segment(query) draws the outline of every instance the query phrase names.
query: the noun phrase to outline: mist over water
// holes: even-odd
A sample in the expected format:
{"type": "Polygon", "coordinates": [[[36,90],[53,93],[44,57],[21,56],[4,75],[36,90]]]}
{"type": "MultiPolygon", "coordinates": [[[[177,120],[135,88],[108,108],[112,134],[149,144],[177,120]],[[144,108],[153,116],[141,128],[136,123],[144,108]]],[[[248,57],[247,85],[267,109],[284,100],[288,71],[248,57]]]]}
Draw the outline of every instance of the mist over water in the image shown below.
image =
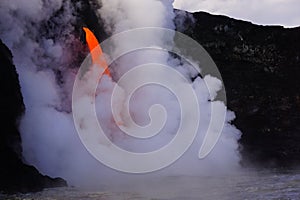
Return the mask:
{"type": "MultiPolygon", "coordinates": [[[[156,177],[178,175],[202,175],[231,173],[239,169],[238,139],[241,133],[230,123],[235,117],[231,111],[227,112],[225,125],[220,139],[210,155],[202,160],[198,160],[198,153],[210,119],[210,109],[213,102],[205,83],[204,78],[209,84],[212,94],[216,94],[220,87],[220,81],[210,76],[203,78],[197,77],[191,84],[198,98],[201,115],[200,126],[196,140],[191,147],[179,160],[169,167],[158,172],[140,175],[133,175],[121,173],[111,169],[98,162],[86,149],[80,140],[74,125],[71,107],[73,85],[77,71],[81,63],[76,62],[80,54],[85,51],[85,47],[74,34],[76,19],[76,7],[68,1],[58,0],[39,0],[17,1],[1,0],[0,5],[0,37],[13,53],[16,67],[18,72],[26,109],[20,125],[24,160],[38,168],[42,173],[54,177],[61,177],[67,180],[70,185],[92,187],[98,188],[102,185],[127,184],[128,180],[141,181],[150,180],[156,177]]],[[[129,70],[139,65],[151,62],[167,65],[179,71],[190,80],[198,73],[182,59],[173,57],[167,52],[151,50],[143,50],[124,55],[113,64],[111,69],[113,78],[104,77],[100,80],[96,98],[96,109],[98,118],[109,138],[118,145],[136,152],[153,150],[166,144],[173,138],[180,123],[180,111],[176,97],[165,88],[153,85],[143,87],[136,91],[131,100],[130,111],[133,119],[140,125],[147,125],[149,121],[148,111],[150,106],[154,104],[160,104],[164,106],[167,112],[168,119],[159,136],[149,143],[130,140],[116,125],[110,109],[110,98],[117,81],[129,70]]],[[[101,8],[97,12],[104,22],[106,31],[111,35],[135,28],[155,27],[175,29],[173,20],[175,16],[172,5],[172,1],[141,0],[103,0],[101,8]]],[[[149,33],[146,37],[134,37],[130,40],[114,43],[113,47],[116,52],[133,45],[136,40],[147,43],[151,39],[163,44],[167,42],[163,36],[149,33]]],[[[156,75],[168,79],[168,74],[161,73],[156,75]]],[[[136,80],[144,78],[137,76],[136,80]]],[[[226,107],[220,103],[220,107],[226,107]]]]}
{"type": "MultiPolygon", "coordinates": [[[[179,200],[184,199],[204,199],[211,200],[220,199],[224,200],[257,199],[298,199],[300,193],[299,189],[300,179],[299,171],[287,171],[283,172],[275,171],[261,171],[259,172],[249,171],[245,173],[241,173],[213,176],[208,175],[199,177],[192,176],[177,177],[179,176],[166,177],[162,177],[156,181],[150,180],[134,185],[128,184],[122,188],[104,187],[100,190],[95,191],[91,189],[87,190],[80,190],[72,188],[47,189],[42,192],[31,194],[7,196],[7,199],[32,198],[38,200],[43,199],[72,200],[77,200],[85,199],[89,200],[110,199],[114,200],[129,199],[139,199],[143,200],[158,199],[170,200],[177,199],[179,200]]],[[[5,198],[6,196],[0,194],[0,198],[5,198]]]]}

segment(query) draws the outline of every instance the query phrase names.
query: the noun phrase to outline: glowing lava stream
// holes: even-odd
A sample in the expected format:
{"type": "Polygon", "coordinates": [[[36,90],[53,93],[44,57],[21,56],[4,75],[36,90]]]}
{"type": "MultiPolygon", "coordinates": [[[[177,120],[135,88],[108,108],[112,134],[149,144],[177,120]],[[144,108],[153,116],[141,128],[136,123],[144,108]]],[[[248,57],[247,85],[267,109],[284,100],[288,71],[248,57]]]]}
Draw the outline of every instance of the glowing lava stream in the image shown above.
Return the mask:
{"type": "Polygon", "coordinates": [[[103,55],[103,52],[99,43],[97,39],[91,30],[85,27],[83,27],[83,29],[85,32],[86,37],[86,41],[88,45],[91,55],[93,64],[97,64],[98,66],[106,70],[105,71],[104,74],[111,76],[109,71],[108,66],[103,55]]]}
{"type": "MultiPolygon", "coordinates": [[[[110,77],[111,77],[111,75],[106,61],[101,48],[100,44],[95,36],[91,30],[85,27],[83,27],[83,29],[85,32],[85,38],[90,51],[93,64],[95,64],[104,69],[104,74],[110,77]]],[[[124,126],[124,123],[122,119],[119,112],[116,116],[115,115],[116,119],[111,119],[119,126],[124,126]]],[[[114,106],[118,106],[118,104],[114,104],[114,106]]]]}

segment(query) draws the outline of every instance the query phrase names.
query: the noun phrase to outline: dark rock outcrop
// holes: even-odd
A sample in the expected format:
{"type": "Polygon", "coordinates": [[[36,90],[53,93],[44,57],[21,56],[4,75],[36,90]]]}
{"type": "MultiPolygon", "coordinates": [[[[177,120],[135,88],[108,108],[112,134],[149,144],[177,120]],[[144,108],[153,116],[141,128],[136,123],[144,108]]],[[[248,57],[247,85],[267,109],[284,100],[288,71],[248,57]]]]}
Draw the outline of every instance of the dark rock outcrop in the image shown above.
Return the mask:
{"type": "MultiPolygon", "coordinates": [[[[300,27],[287,29],[279,26],[261,26],[223,16],[216,16],[201,12],[192,14],[196,23],[191,23],[191,18],[186,18],[185,23],[185,33],[200,43],[210,54],[217,65],[222,75],[227,93],[228,107],[235,112],[237,117],[234,123],[243,133],[242,137],[240,141],[243,158],[243,163],[255,162],[267,166],[290,166],[300,163],[300,60],[300,27]]],[[[182,16],[182,11],[176,11],[182,16]]]]}
{"type": "MultiPolygon", "coordinates": [[[[37,169],[32,166],[29,166],[23,163],[22,156],[21,140],[19,131],[18,130],[18,122],[25,110],[17,73],[14,65],[12,59],[13,56],[8,48],[0,41],[0,61],[1,65],[0,70],[0,118],[1,122],[0,141],[0,158],[1,162],[0,167],[0,192],[14,193],[15,192],[30,192],[39,191],[45,188],[67,186],[67,182],[62,179],[58,178],[54,179],[40,174],[37,169]]],[[[82,37],[82,27],[85,26],[90,27],[96,33],[102,33],[97,36],[100,41],[104,40],[107,36],[104,31],[104,27],[94,11],[100,6],[93,1],[71,0],[72,8],[76,17],[76,23],[72,24],[75,28],[73,33],[76,38],[82,37]]],[[[47,20],[40,25],[40,33],[46,37],[51,38],[55,38],[55,34],[65,27],[57,27],[57,22],[64,11],[62,7],[47,20]]],[[[84,53],[88,53],[84,51],[73,57],[77,57],[81,63],[85,56],[84,53]]],[[[63,73],[59,71],[56,71],[58,81],[60,80],[59,76],[63,73]]]]}
{"type": "Polygon", "coordinates": [[[26,165],[22,161],[21,152],[22,152],[20,135],[18,129],[18,120],[22,115],[25,109],[21,92],[17,73],[12,61],[12,56],[10,50],[0,41],[0,61],[1,65],[0,70],[0,119],[1,123],[0,140],[0,158],[1,162],[0,167],[0,191],[11,193],[12,192],[29,192],[42,190],[43,188],[50,187],[66,186],[66,182],[59,178],[53,179],[47,176],[42,176],[34,167],[26,165]]]}
{"type": "MultiPolygon", "coordinates": [[[[94,0],[90,1],[76,0],[72,0],[73,7],[75,8],[77,14],[76,15],[77,17],[75,27],[76,30],[82,30],[82,27],[89,27],[93,32],[96,36],[99,41],[101,42],[107,38],[108,36],[104,29],[104,23],[101,19],[101,16],[96,14],[95,10],[96,10],[100,9],[102,5],[97,1],[94,0]]],[[[82,34],[82,41],[84,41],[85,40],[83,36],[82,34]]]]}

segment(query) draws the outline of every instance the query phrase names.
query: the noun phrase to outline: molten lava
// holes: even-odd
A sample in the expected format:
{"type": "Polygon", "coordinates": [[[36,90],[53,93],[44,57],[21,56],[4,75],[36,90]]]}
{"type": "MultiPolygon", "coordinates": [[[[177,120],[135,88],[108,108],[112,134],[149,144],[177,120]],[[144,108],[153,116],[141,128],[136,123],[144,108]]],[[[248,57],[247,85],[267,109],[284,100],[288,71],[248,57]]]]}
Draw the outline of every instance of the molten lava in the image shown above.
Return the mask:
{"type": "Polygon", "coordinates": [[[91,30],[85,27],[83,27],[83,29],[85,32],[86,37],[86,41],[88,45],[91,55],[93,64],[100,65],[98,66],[102,68],[106,71],[103,73],[111,77],[109,69],[104,57],[103,52],[99,43],[97,39],[91,30]]]}

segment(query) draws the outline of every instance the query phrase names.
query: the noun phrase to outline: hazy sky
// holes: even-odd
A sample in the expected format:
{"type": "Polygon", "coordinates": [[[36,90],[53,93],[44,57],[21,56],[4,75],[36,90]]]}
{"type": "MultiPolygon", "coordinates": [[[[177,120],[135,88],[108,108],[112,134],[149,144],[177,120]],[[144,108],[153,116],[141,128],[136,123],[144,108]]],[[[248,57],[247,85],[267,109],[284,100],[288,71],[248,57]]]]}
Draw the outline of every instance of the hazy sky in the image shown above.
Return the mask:
{"type": "Polygon", "coordinates": [[[291,27],[300,26],[300,0],[175,0],[174,7],[185,10],[192,11],[204,11],[215,14],[220,14],[229,16],[235,18],[250,21],[256,24],[271,24],[282,25],[287,27],[291,27]]]}

